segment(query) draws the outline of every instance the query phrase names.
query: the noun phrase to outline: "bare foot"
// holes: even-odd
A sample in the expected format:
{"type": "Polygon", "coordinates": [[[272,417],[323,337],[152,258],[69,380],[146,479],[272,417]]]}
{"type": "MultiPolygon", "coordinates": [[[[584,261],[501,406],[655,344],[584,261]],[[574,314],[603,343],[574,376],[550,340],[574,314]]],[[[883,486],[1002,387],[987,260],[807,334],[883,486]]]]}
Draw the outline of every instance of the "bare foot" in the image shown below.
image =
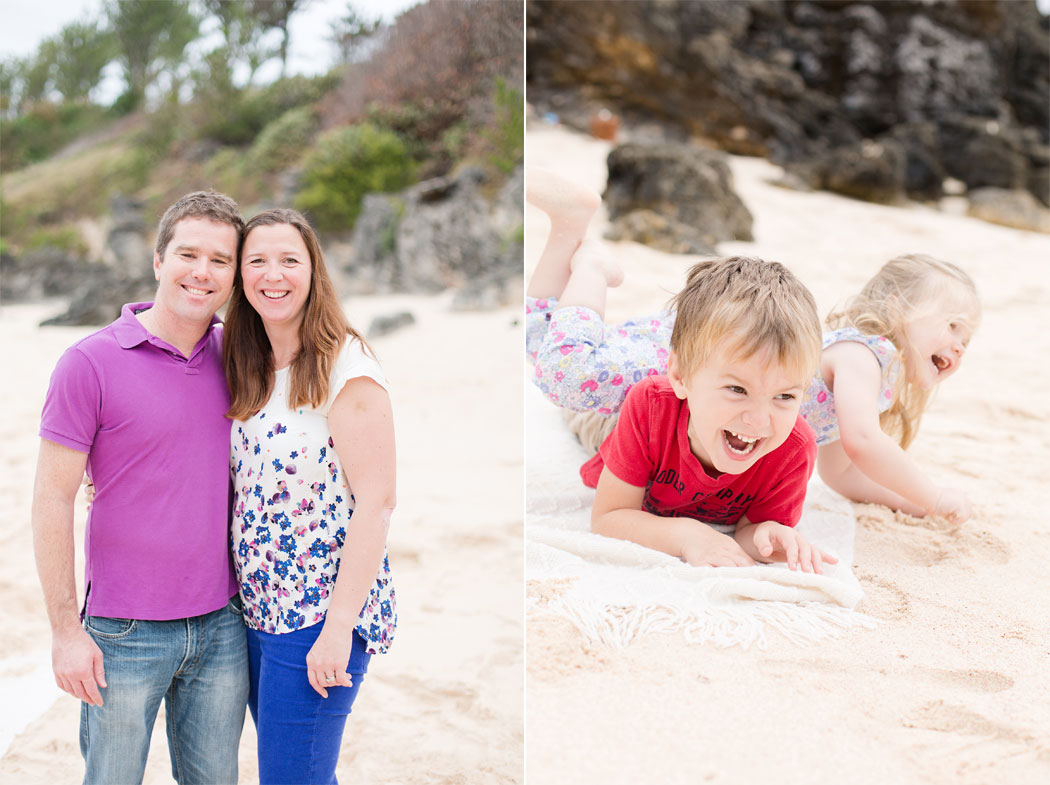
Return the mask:
{"type": "Polygon", "coordinates": [[[549,215],[553,222],[566,222],[586,227],[601,203],[600,195],[591,189],[567,179],[551,171],[536,167],[528,167],[526,173],[525,196],[526,200],[549,215]]]}
{"type": "Polygon", "coordinates": [[[550,229],[545,245],[527,286],[526,293],[532,297],[562,297],[569,280],[571,259],[584,239],[591,220],[602,203],[599,194],[548,170],[529,166],[526,173],[526,199],[550,217],[550,229]]]}
{"type": "Polygon", "coordinates": [[[583,241],[570,260],[570,267],[573,273],[585,269],[595,271],[603,276],[607,287],[612,288],[618,287],[623,283],[624,277],[623,269],[613,256],[609,248],[603,241],[588,239],[583,241]]]}

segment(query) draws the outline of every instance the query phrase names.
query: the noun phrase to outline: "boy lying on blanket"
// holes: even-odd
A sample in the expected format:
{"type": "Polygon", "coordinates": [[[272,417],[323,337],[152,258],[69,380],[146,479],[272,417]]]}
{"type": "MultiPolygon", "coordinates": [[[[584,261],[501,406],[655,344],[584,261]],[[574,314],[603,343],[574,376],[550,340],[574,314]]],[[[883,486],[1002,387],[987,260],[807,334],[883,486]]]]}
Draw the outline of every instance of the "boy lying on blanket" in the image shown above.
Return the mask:
{"type": "Polygon", "coordinates": [[[691,268],[685,288],[677,295],[667,376],[650,376],[630,389],[615,428],[580,472],[586,485],[597,488],[591,521],[594,533],[627,540],[674,555],[693,565],[745,566],[760,562],[786,562],[791,569],[821,573],[823,563],[835,564],[837,559],[809,543],[793,527],[798,523],[817,451],[813,432],[799,415],[801,400],[821,354],[821,330],[812,294],[784,266],[756,259],[736,257],[700,263],[691,268]]]}

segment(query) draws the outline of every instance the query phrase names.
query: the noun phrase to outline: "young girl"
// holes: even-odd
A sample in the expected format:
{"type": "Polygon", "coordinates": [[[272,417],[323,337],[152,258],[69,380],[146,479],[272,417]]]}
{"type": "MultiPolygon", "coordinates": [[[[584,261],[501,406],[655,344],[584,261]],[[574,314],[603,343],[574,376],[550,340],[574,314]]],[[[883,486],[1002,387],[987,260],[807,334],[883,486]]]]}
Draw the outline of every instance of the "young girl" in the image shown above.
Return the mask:
{"type": "MultiPolygon", "coordinates": [[[[905,450],[914,438],[933,387],[956,371],[981,314],[975,286],[967,274],[954,265],[921,255],[908,255],[889,261],[843,310],[830,314],[819,370],[808,387],[801,411],[818,436],[818,473],[829,486],[854,501],[879,503],[915,515],[941,515],[958,524],[970,518],[971,507],[963,492],[937,486],[922,473],[905,450]]],[[[536,364],[534,382],[555,405],[592,415],[573,422],[586,446],[595,448],[610,430],[628,389],[647,375],[667,373],[667,350],[675,314],[666,311],[617,325],[604,324],[606,290],[623,282],[623,274],[601,243],[584,239],[588,223],[600,204],[598,195],[545,170],[529,169],[525,198],[550,216],[551,232],[527,289],[526,317],[527,351],[536,364]]]]}
{"type": "Polygon", "coordinates": [[[249,705],[258,733],[260,783],[333,783],[344,726],[372,653],[387,651],[397,621],[385,544],[389,517],[395,503],[394,441],[390,404],[383,373],[363,339],[347,323],[333,289],[316,236],[304,217],[292,210],[269,210],[248,221],[242,235],[239,265],[224,329],[224,360],[231,393],[231,468],[235,472],[232,541],[248,633],[250,690],[249,705]]]}

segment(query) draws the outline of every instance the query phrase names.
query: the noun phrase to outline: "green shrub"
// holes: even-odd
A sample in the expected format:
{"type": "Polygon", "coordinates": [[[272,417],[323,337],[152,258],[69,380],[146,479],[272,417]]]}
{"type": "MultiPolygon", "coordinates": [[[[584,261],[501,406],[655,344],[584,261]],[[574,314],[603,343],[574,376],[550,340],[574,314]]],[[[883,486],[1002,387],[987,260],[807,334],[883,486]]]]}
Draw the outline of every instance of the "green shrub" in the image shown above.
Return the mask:
{"type": "Polygon", "coordinates": [[[223,147],[215,152],[201,167],[203,181],[223,193],[237,193],[239,198],[245,198],[254,175],[241,149],[230,147],[223,147]]]}
{"type": "Polygon", "coordinates": [[[112,121],[104,108],[83,102],[54,104],[43,102],[37,104],[22,116],[2,123],[3,144],[0,165],[5,171],[10,171],[45,159],[73,141],[79,136],[102,127],[112,121]]]}
{"type": "Polygon", "coordinates": [[[313,111],[308,107],[300,107],[289,110],[267,125],[253,143],[249,156],[249,165],[253,170],[264,173],[283,171],[295,165],[311,142],[316,131],[318,123],[313,111]]]}
{"type": "Polygon", "coordinates": [[[83,258],[87,256],[88,248],[79,231],[75,227],[67,226],[48,227],[40,228],[31,234],[26,244],[27,251],[48,247],[60,249],[78,258],[83,258]]]}
{"type": "Polygon", "coordinates": [[[283,79],[264,87],[236,88],[220,79],[213,84],[201,84],[194,102],[194,111],[200,122],[200,137],[214,140],[226,145],[243,145],[251,143],[274,118],[278,118],[291,109],[316,103],[335,83],[332,76],[323,75],[315,77],[296,76],[283,79]]]}
{"type": "Polygon", "coordinates": [[[441,135],[440,141],[441,147],[453,161],[457,161],[461,159],[466,151],[470,133],[467,123],[461,122],[448,127],[441,135]]]}
{"type": "Polygon", "coordinates": [[[510,172],[523,160],[524,140],[524,120],[523,97],[521,91],[507,84],[505,80],[499,77],[496,81],[493,103],[495,111],[494,124],[483,132],[489,152],[488,157],[489,163],[502,172],[510,172]]]}
{"type": "Polygon", "coordinates": [[[393,131],[367,123],[335,129],[319,137],[313,150],[304,163],[302,187],[295,200],[297,208],[309,213],[316,227],[323,230],[346,230],[352,228],[359,214],[363,197],[369,193],[394,191],[413,183],[416,167],[403,140],[393,131]]]}

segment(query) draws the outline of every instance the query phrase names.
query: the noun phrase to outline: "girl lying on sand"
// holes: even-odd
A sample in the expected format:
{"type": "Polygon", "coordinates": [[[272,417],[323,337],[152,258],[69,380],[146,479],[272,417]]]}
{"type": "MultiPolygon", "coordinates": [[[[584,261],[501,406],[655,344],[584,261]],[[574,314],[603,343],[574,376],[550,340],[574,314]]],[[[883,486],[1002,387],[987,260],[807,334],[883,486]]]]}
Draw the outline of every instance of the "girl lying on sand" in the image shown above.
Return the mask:
{"type": "MultiPolygon", "coordinates": [[[[956,372],[981,315],[974,282],[958,266],[919,254],[891,259],[844,308],[829,314],[818,371],[805,392],[801,412],[818,437],[818,473],[828,486],[854,501],[879,503],[915,516],[937,515],[959,524],[971,516],[971,506],[963,491],[935,485],[905,451],[916,435],[920,419],[935,386],[956,372]]],[[[598,194],[545,170],[531,168],[527,173],[526,199],[550,216],[551,230],[526,292],[527,353],[536,362],[534,382],[555,405],[603,419],[595,444],[610,431],[629,388],[649,375],[667,374],[669,342],[675,314],[668,311],[614,325],[603,323],[607,289],[622,284],[623,272],[601,243],[584,239],[587,226],[600,205],[598,194]]]]}

